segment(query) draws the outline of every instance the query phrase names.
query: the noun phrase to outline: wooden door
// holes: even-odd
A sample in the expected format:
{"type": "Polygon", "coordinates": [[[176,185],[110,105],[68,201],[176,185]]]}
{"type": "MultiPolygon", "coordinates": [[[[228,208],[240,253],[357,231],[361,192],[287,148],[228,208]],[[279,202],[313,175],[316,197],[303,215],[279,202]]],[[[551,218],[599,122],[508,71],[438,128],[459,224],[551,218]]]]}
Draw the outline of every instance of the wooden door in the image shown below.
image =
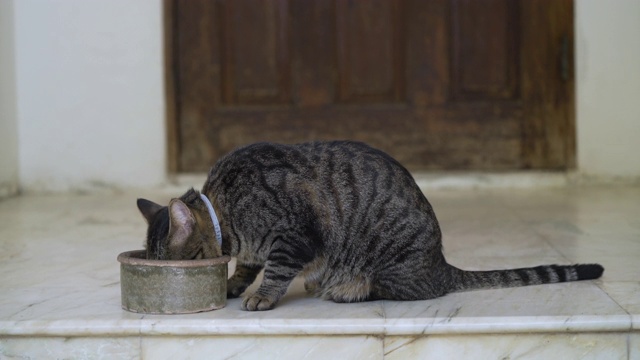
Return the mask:
{"type": "Polygon", "coordinates": [[[506,169],[563,169],[574,166],[574,90],[572,69],[573,3],[569,0],[220,0],[167,0],[170,161],[172,171],[191,172],[207,171],[218,157],[240,145],[264,140],[288,143],[325,139],[356,139],[387,151],[412,170],[445,169],[501,170],[506,169]]]}

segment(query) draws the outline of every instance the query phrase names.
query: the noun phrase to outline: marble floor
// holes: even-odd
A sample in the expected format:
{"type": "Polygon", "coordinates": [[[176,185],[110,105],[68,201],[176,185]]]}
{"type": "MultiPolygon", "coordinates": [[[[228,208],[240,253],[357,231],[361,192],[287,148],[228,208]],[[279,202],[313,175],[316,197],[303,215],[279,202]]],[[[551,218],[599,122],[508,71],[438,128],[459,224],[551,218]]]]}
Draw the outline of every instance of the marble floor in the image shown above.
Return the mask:
{"type": "Polygon", "coordinates": [[[146,226],[134,205],[139,195],[161,202],[180,194],[173,189],[148,190],[140,193],[115,191],[61,195],[23,196],[0,201],[0,359],[39,358],[177,359],[182,358],[297,358],[377,359],[438,358],[503,359],[522,358],[559,359],[640,359],[640,187],[591,187],[585,186],[548,189],[429,190],[427,194],[443,228],[445,254],[450,263],[469,270],[531,266],[548,263],[598,262],[606,268],[601,280],[451,294],[435,300],[408,302],[379,301],[356,304],[337,304],[305,296],[300,280],[296,280],[277,308],[267,312],[243,312],[237,299],[229,301],[225,309],[192,315],[140,315],[121,310],[118,253],[142,247],[146,226]]]}

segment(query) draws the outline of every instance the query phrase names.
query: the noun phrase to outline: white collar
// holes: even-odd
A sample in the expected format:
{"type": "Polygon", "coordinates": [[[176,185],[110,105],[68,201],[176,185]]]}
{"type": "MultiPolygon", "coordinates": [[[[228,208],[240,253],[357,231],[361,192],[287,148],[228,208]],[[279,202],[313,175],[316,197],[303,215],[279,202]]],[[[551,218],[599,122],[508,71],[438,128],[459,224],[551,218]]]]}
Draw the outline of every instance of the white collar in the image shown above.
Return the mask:
{"type": "Polygon", "coordinates": [[[210,201],[207,196],[201,193],[200,196],[207,208],[213,224],[216,238],[220,246],[221,248],[222,246],[222,236],[219,222],[213,207],[210,201]]]}

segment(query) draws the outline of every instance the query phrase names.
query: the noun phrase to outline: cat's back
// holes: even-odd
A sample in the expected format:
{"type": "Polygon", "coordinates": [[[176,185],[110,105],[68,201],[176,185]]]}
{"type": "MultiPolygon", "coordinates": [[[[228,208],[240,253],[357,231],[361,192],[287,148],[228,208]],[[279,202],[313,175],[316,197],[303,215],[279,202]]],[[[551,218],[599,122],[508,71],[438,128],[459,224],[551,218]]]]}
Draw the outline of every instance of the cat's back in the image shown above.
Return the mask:
{"type": "Polygon", "coordinates": [[[363,164],[363,161],[370,162],[387,163],[402,167],[399,163],[382,151],[361,142],[351,141],[318,141],[295,144],[283,144],[267,142],[261,142],[248,145],[236,149],[222,157],[211,170],[220,170],[236,167],[254,167],[259,170],[268,170],[282,166],[289,167],[302,166],[315,167],[347,164],[352,163],[356,165],[363,164]]]}
{"type": "Polygon", "coordinates": [[[417,195],[421,194],[410,172],[396,160],[387,153],[361,142],[351,141],[333,141],[329,142],[315,142],[297,145],[315,167],[317,177],[321,179],[321,184],[334,187],[344,187],[347,192],[365,192],[378,191],[382,194],[392,195],[401,192],[405,193],[409,190],[417,195]]]}
{"type": "Polygon", "coordinates": [[[225,181],[239,181],[243,178],[253,178],[257,176],[269,176],[273,174],[281,175],[285,174],[305,178],[311,181],[320,180],[322,184],[327,184],[323,179],[329,178],[343,178],[353,185],[377,179],[389,184],[393,182],[397,185],[412,186],[413,179],[408,171],[392,157],[384,152],[361,142],[349,141],[318,141],[296,144],[282,144],[266,142],[256,143],[239,148],[222,157],[211,170],[209,175],[211,179],[224,175],[225,181]]]}
{"type": "Polygon", "coordinates": [[[248,145],[237,149],[222,157],[211,170],[207,184],[203,190],[226,194],[254,192],[260,190],[266,190],[278,196],[295,196],[303,190],[313,202],[322,198],[336,208],[357,208],[361,211],[374,208],[379,204],[394,204],[397,208],[407,204],[423,211],[431,208],[408,170],[388,154],[361,142],[347,141],[317,141],[290,145],[264,142],[248,145]]]}

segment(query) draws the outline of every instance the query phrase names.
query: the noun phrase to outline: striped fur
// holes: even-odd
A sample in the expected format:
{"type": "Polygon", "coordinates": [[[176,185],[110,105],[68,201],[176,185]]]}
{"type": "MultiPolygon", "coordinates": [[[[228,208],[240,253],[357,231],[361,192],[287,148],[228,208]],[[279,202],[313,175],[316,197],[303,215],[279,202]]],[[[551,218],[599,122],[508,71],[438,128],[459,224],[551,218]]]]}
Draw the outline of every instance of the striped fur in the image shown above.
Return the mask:
{"type": "Polygon", "coordinates": [[[317,296],[339,302],[353,302],[377,299],[410,300],[430,299],[455,291],[530,285],[599,278],[604,269],[598,264],[568,266],[548,265],[523,269],[477,272],[464,271],[447,264],[441,249],[441,232],[433,209],[407,170],[389,155],[361,143],[351,142],[316,142],[294,145],[259,143],[238,149],[220,159],[210,172],[202,191],[211,201],[220,219],[224,241],[221,249],[217,244],[205,206],[193,188],[166,208],[139,198],[138,206],[149,223],[147,245],[148,257],[164,259],[211,257],[225,254],[237,257],[238,267],[228,284],[228,295],[233,298],[243,293],[263,268],[264,278],[256,293],[246,296],[242,305],[245,310],[266,310],[274,307],[295,276],[303,274],[307,291],[317,296]]]}

